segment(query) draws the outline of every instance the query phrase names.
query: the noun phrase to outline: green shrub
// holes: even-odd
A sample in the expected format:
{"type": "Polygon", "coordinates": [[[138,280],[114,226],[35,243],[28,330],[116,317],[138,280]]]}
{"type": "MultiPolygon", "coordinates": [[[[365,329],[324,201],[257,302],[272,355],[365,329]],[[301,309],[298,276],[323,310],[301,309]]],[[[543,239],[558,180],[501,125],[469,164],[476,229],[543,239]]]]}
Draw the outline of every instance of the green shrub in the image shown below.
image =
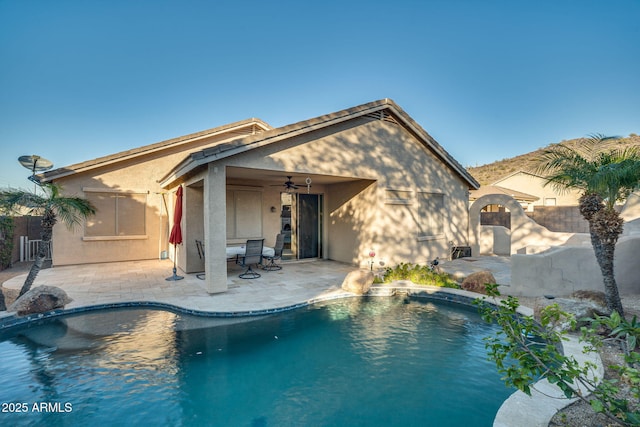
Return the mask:
{"type": "MultiPolygon", "coordinates": [[[[620,396],[621,384],[626,384],[635,401],[640,397],[640,354],[635,351],[640,337],[640,326],[635,318],[629,322],[615,312],[609,317],[597,316],[593,319],[588,319],[590,325],[582,328],[581,341],[587,344],[588,350],[594,351],[602,345],[603,340],[614,339],[625,345],[624,363],[609,366],[620,375],[620,379],[615,378],[598,380],[594,375],[596,366],[591,361],[580,365],[573,356],[565,356],[558,345],[567,338],[567,332],[556,331],[552,326],[567,319],[575,326],[575,316],[561,310],[556,303],[542,309],[538,323],[532,316],[520,316],[517,312],[519,301],[510,295],[497,306],[485,303],[486,297],[475,301],[484,320],[496,323],[500,328],[496,335],[485,338],[485,345],[490,359],[494,361],[507,386],[517,388],[529,396],[535,382],[542,377],[559,387],[567,398],[578,398],[588,403],[595,412],[605,414],[612,422],[628,426],[640,426],[640,413],[636,404],[632,405],[630,400],[620,396]],[[592,390],[592,399],[587,399],[576,385],[592,390]]],[[[500,297],[496,284],[487,286],[488,297],[500,297]]]]}
{"type": "Polygon", "coordinates": [[[431,270],[428,266],[422,266],[417,264],[405,263],[401,263],[393,268],[389,267],[386,268],[381,282],[384,283],[388,283],[399,280],[408,280],[416,284],[427,285],[451,288],[460,288],[457,282],[451,278],[448,274],[431,270]]]}

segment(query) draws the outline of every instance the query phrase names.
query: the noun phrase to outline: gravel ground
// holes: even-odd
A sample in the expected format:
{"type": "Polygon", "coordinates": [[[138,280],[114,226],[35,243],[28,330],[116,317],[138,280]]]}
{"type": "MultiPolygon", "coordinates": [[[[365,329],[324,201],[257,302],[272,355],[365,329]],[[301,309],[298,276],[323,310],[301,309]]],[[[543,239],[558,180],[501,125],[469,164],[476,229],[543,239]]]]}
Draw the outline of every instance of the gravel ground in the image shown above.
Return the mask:
{"type": "MultiPolygon", "coordinates": [[[[593,427],[616,426],[620,425],[603,415],[594,413],[590,406],[587,402],[578,401],[560,411],[554,416],[549,424],[550,427],[593,427]]],[[[621,365],[623,363],[622,350],[616,345],[605,345],[600,353],[605,369],[605,378],[618,378],[617,374],[607,367],[613,364],[621,365]]],[[[635,402],[635,397],[626,389],[619,397],[625,398],[630,402],[635,402]]],[[[639,404],[636,402],[636,410],[639,404]]]]}
{"type": "Polygon", "coordinates": [[[0,284],[7,280],[16,276],[20,274],[27,273],[31,266],[32,262],[18,262],[13,264],[10,268],[4,270],[0,270],[0,284]]]}
{"type": "MultiPolygon", "coordinates": [[[[549,427],[602,427],[615,426],[619,425],[603,415],[595,414],[588,402],[578,401],[560,411],[554,416],[549,424],[549,427]]],[[[600,354],[605,370],[605,378],[609,379],[614,378],[619,378],[616,372],[608,367],[612,365],[621,365],[623,362],[623,350],[617,345],[612,343],[603,345],[600,354]]],[[[625,317],[630,320],[634,316],[640,317],[640,295],[622,296],[623,307],[625,311],[625,317]]],[[[537,306],[538,298],[518,298],[521,304],[533,308],[537,306]]],[[[634,396],[627,390],[623,390],[623,393],[619,397],[627,399],[631,403],[635,402],[636,408],[638,410],[639,404],[634,396]]]]}
{"type": "Polygon", "coordinates": [[[28,272],[32,264],[31,262],[21,262],[17,263],[14,263],[12,267],[0,271],[0,291],[4,295],[5,303],[7,307],[18,297],[19,290],[10,289],[1,287],[4,282],[18,275],[23,274],[28,272]]]}

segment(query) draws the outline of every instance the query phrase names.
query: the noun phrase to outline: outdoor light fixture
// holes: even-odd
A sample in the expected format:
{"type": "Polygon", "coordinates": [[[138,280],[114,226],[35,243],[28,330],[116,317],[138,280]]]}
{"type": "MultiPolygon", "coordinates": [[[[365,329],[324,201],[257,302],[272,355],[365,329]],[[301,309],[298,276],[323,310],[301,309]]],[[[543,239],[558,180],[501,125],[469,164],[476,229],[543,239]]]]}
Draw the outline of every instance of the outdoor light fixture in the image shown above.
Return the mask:
{"type": "MultiPolygon", "coordinates": [[[[299,187],[299,186],[295,184],[292,180],[293,176],[287,176],[287,180],[283,183],[284,189],[284,193],[290,194],[294,194],[299,187]]],[[[307,187],[307,194],[309,194],[312,181],[310,177],[305,178],[305,183],[307,187]]]]}

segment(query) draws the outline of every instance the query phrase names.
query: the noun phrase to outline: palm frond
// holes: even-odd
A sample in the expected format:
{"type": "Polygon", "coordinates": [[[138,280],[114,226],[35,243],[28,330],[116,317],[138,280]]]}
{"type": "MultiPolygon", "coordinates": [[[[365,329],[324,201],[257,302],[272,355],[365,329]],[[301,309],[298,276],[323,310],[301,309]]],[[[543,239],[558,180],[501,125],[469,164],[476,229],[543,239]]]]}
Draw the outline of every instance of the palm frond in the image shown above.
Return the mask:
{"type": "Polygon", "coordinates": [[[0,211],[1,211],[7,214],[19,214],[25,209],[30,213],[40,213],[42,207],[45,203],[45,199],[37,194],[24,190],[19,190],[9,189],[0,191],[0,211]]]}
{"type": "Polygon", "coordinates": [[[77,197],[58,197],[52,207],[52,208],[61,221],[70,229],[82,224],[85,219],[96,213],[96,209],[89,200],[77,197]]]}
{"type": "Polygon", "coordinates": [[[561,192],[567,191],[572,188],[586,189],[585,174],[589,174],[589,161],[582,152],[571,147],[560,144],[543,151],[536,169],[536,173],[546,179],[545,185],[551,185],[556,191],[561,192]]]}
{"type": "Polygon", "coordinates": [[[96,209],[88,200],[78,197],[66,197],[61,195],[61,190],[58,185],[49,183],[41,184],[41,188],[45,194],[44,196],[25,190],[0,190],[0,212],[8,214],[17,214],[24,213],[25,209],[29,214],[42,215],[46,212],[51,211],[63,222],[70,228],[74,227],[81,224],[83,220],[96,213],[96,209]]]}
{"type": "Polygon", "coordinates": [[[618,201],[624,200],[633,191],[638,188],[640,181],[640,152],[637,147],[629,147],[621,150],[617,144],[619,137],[608,137],[597,133],[584,139],[574,148],[560,144],[543,151],[539,159],[537,171],[546,181],[545,185],[551,185],[558,191],[572,189],[578,189],[586,193],[595,193],[600,195],[611,208],[618,201]]]}

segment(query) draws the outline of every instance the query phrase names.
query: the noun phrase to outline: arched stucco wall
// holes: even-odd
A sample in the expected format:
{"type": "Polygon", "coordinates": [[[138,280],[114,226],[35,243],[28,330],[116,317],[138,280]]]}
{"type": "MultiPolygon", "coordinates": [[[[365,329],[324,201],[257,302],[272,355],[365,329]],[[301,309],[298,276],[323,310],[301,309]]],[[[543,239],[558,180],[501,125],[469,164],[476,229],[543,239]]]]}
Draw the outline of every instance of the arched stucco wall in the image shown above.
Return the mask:
{"type": "MultiPolygon", "coordinates": [[[[578,290],[603,291],[603,281],[588,234],[577,234],[563,244],[558,245],[538,254],[516,254],[512,256],[512,270],[511,285],[505,292],[511,295],[533,297],[548,294],[559,296],[569,295],[578,290]]],[[[640,250],[640,195],[636,192],[628,198],[621,215],[625,221],[623,234],[616,245],[614,262],[615,276],[620,295],[635,294],[639,293],[637,255],[640,250]]]]}
{"type": "MultiPolygon", "coordinates": [[[[516,296],[538,297],[548,294],[559,296],[569,295],[578,290],[603,291],[603,280],[601,271],[598,266],[593,249],[590,245],[574,246],[563,246],[552,248],[539,254],[515,255],[511,257],[512,274],[510,287],[504,292],[516,296]]],[[[636,235],[621,238],[616,246],[614,264],[616,281],[620,295],[638,294],[640,290],[637,280],[638,275],[637,254],[640,250],[640,238],[636,235]]]]}
{"type": "Polygon", "coordinates": [[[527,247],[540,246],[546,247],[564,244],[568,240],[575,234],[573,233],[563,233],[551,232],[546,228],[538,224],[526,215],[520,204],[513,197],[503,194],[490,194],[479,197],[471,206],[469,212],[469,221],[470,225],[469,236],[469,240],[473,256],[480,255],[480,246],[482,231],[482,227],[480,223],[480,213],[483,208],[488,205],[502,205],[511,212],[511,233],[510,254],[527,253],[527,247]]]}

